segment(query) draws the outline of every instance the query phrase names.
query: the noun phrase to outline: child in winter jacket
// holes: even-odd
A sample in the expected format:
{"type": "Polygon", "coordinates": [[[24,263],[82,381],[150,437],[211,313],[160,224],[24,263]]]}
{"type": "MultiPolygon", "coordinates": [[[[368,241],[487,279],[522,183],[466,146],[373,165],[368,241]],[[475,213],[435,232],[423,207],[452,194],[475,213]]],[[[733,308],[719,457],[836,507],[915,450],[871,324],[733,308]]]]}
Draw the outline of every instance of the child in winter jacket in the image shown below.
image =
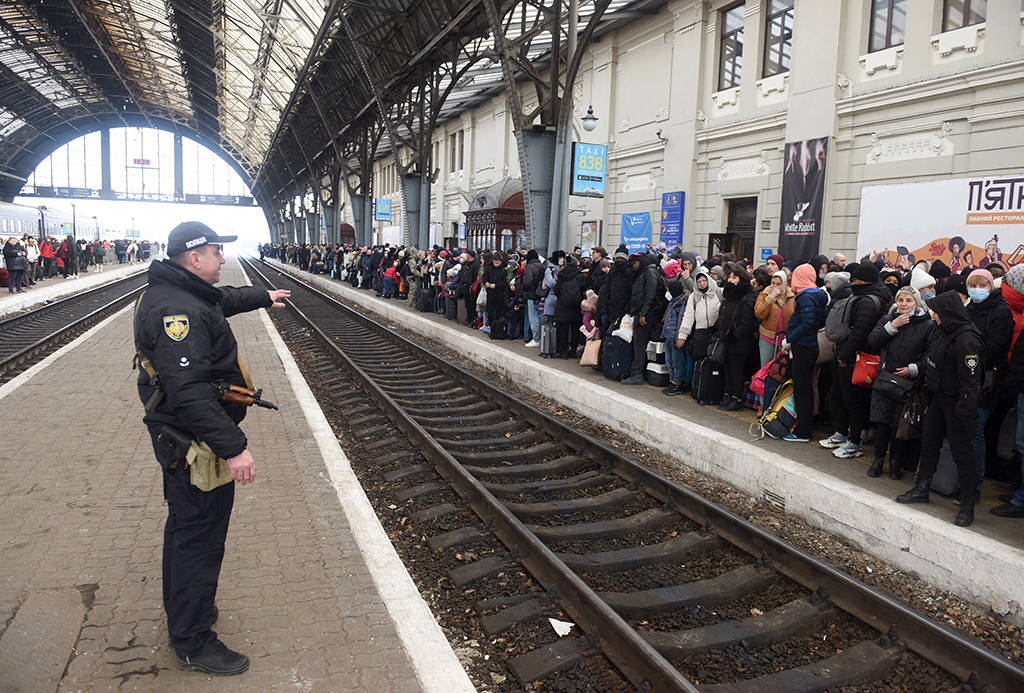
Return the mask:
{"type": "Polygon", "coordinates": [[[677,336],[690,293],[685,290],[682,282],[674,278],[668,282],[668,291],[672,297],[667,308],[662,329],[662,336],[666,343],[666,361],[669,371],[669,386],[662,391],[666,395],[673,396],[689,390],[692,382],[693,366],[693,361],[688,350],[685,346],[681,348],[676,346],[677,336]]]}
{"type": "Polygon", "coordinates": [[[593,290],[587,290],[586,297],[581,303],[581,307],[583,319],[581,330],[586,340],[599,339],[600,333],[596,323],[597,311],[598,297],[593,290]]]}

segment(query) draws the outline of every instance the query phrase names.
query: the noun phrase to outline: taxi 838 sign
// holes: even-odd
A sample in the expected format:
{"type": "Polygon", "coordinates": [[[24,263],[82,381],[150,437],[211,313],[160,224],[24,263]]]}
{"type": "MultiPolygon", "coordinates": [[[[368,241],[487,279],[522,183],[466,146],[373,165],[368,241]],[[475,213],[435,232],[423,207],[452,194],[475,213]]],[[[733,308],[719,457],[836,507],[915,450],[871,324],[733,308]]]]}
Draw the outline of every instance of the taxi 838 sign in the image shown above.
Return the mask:
{"type": "Polygon", "coordinates": [[[577,196],[604,198],[607,146],[582,143],[573,143],[574,154],[572,184],[571,194],[577,196]]]}

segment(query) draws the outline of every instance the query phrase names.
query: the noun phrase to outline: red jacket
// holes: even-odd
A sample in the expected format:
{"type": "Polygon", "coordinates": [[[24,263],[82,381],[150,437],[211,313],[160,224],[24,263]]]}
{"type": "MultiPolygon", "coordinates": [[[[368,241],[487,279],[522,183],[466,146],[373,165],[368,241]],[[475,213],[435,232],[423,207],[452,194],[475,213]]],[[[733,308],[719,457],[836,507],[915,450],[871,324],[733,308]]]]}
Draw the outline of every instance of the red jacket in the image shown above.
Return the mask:
{"type": "Polygon", "coordinates": [[[44,240],[39,247],[40,255],[42,258],[51,259],[54,257],[54,248],[52,243],[48,240],[44,240]]]}
{"type": "Polygon", "coordinates": [[[1001,287],[1002,289],[1002,295],[1011,309],[1014,320],[1014,329],[1009,351],[1012,357],[1013,348],[1019,336],[1024,328],[1024,297],[1018,292],[1011,287],[1004,283],[1001,287]]]}

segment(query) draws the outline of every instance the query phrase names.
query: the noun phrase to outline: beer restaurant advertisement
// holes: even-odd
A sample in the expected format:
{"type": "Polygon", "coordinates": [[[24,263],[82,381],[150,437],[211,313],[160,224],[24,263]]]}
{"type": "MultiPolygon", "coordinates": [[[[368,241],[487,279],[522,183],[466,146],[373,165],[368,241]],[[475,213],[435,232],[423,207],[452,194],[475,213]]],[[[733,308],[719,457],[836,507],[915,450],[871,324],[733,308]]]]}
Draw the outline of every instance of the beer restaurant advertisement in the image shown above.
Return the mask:
{"type": "Polygon", "coordinates": [[[1024,262],[1024,173],[1003,177],[974,177],[919,183],[870,186],[862,188],[857,253],[857,259],[882,260],[886,266],[904,270],[911,269],[917,260],[942,260],[955,273],[968,268],[983,268],[993,262],[999,262],[1006,268],[1024,262]]]}

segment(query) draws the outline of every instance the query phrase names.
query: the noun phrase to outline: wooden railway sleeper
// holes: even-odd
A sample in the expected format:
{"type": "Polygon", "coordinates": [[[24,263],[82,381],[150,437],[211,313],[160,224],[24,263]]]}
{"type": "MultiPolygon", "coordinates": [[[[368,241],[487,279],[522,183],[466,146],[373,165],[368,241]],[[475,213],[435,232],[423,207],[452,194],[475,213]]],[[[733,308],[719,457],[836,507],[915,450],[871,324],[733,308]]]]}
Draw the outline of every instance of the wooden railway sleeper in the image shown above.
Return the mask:
{"type": "Polygon", "coordinates": [[[484,467],[469,465],[462,465],[467,471],[475,476],[511,477],[515,478],[536,479],[559,474],[564,474],[594,465],[590,459],[575,455],[561,457],[547,462],[535,464],[512,465],[505,467],[484,467]]]}
{"type": "Polygon", "coordinates": [[[653,531],[668,526],[681,520],[679,514],[674,510],[663,507],[650,509],[625,518],[560,526],[527,525],[528,529],[542,541],[549,543],[558,541],[591,540],[619,537],[638,532],[653,531]]]}
{"type": "Polygon", "coordinates": [[[763,614],[687,630],[664,632],[641,631],[641,635],[662,654],[677,661],[712,650],[724,650],[735,645],[742,645],[748,652],[790,639],[819,631],[837,616],[839,612],[828,599],[819,597],[817,593],[813,593],[810,598],[797,599],[763,614]]]}
{"type": "Polygon", "coordinates": [[[483,579],[494,577],[502,573],[522,566],[518,552],[513,551],[503,556],[493,556],[478,560],[455,568],[449,571],[449,577],[456,587],[460,588],[483,579]]]}
{"type": "Polygon", "coordinates": [[[760,677],[726,684],[697,686],[700,693],[823,693],[828,690],[845,686],[863,685],[882,679],[898,664],[906,647],[896,634],[897,630],[893,627],[876,641],[864,641],[822,661],[760,677]]]}
{"type": "Polygon", "coordinates": [[[587,554],[555,553],[556,557],[576,573],[597,573],[620,572],[654,564],[675,563],[683,563],[716,550],[720,547],[718,534],[702,531],[684,533],[663,542],[605,552],[587,554]]]}
{"type": "Polygon", "coordinates": [[[775,582],[779,576],[772,566],[769,558],[765,555],[754,564],[741,566],[712,578],[689,583],[627,593],[609,592],[598,592],[606,603],[626,618],[644,618],[659,613],[696,605],[706,608],[723,605],[739,599],[746,595],[762,591],[775,582]]]}
{"type": "Polygon", "coordinates": [[[623,505],[637,499],[641,494],[636,488],[623,487],[600,494],[583,498],[534,503],[523,503],[505,502],[506,508],[522,520],[533,519],[584,512],[589,512],[605,510],[623,505]]]}

